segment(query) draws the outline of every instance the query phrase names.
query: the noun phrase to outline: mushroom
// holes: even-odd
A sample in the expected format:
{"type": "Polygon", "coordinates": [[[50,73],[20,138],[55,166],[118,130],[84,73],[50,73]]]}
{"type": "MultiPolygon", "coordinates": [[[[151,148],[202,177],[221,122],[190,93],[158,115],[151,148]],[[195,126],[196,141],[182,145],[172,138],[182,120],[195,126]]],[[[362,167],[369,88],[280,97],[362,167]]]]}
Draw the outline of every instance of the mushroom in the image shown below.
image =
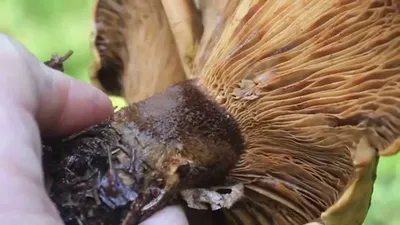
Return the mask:
{"type": "Polygon", "coordinates": [[[101,0],[96,2],[94,9],[95,25],[95,31],[93,35],[93,45],[96,58],[99,63],[93,67],[93,75],[92,80],[94,84],[111,94],[116,95],[123,95],[130,102],[134,102],[142,100],[149,97],[153,94],[162,90],[169,86],[185,79],[185,71],[180,62],[180,58],[170,26],[162,5],[161,1],[157,0],[142,1],[118,0],[107,1],[101,0]],[[129,74],[136,74],[136,76],[129,76],[129,74]]]}
{"type": "MultiPolygon", "coordinates": [[[[120,93],[131,102],[129,106],[116,112],[114,116],[100,124],[55,144],[49,144],[45,155],[57,154],[52,149],[66,150],[58,164],[65,165],[67,158],[81,154],[83,146],[90,146],[92,156],[87,151],[85,160],[93,164],[99,177],[94,190],[101,195],[97,205],[107,205],[102,210],[120,218],[125,225],[138,223],[166,205],[178,202],[199,209],[209,206],[209,210],[186,209],[191,224],[302,225],[362,225],[370,205],[379,157],[396,154],[400,147],[400,0],[323,1],[319,0],[299,1],[282,0],[262,1],[204,1],[191,5],[186,1],[99,0],[96,10],[96,50],[99,54],[99,62],[93,76],[99,86],[110,93],[120,93]],[[161,21],[170,23],[170,27],[155,32],[158,23],[136,23],[131,21],[143,13],[138,3],[146,5],[159,5],[145,19],[149,21],[156,17],[161,21]],[[201,40],[195,31],[197,7],[203,14],[201,40]],[[153,47],[153,39],[142,38],[143,32],[166,44],[153,47]],[[173,58],[174,62],[161,64],[166,54],[173,58]],[[183,60],[195,48],[196,55],[188,61],[183,60]],[[181,27],[174,27],[175,21],[185,21],[181,27]],[[122,78],[121,84],[115,86],[112,81],[122,78]],[[160,79],[159,86],[154,86],[155,81],[149,78],[160,79]],[[95,157],[103,162],[95,166],[95,157]],[[187,36],[187,41],[177,41],[187,36]],[[170,79],[175,74],[179,79],[170,79]]],[[[64,176],[66,172],[47,168],[53,177],[64,176]]],[[[58,201],[59,208],[63,209],[66,200],[58,201]]],[[[91,170],[80,164],[85,172],[91,170]]]]}

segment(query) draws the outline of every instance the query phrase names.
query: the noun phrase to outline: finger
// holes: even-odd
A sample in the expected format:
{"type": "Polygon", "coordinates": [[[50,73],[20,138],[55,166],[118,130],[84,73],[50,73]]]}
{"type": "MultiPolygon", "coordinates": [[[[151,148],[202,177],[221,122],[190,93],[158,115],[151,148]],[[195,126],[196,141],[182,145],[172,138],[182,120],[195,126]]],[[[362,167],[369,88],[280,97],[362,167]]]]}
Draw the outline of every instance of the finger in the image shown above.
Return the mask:
{"type": "Polygon", "coordinates": [[[3,107],[5,101],[18,105],[32,114],[37,109],[38,101],[38,96],[34,76],[28,76],[30,69],[24,59],[20,54],[17,47],[18,46],[13,43],[17,41],[11,39],[6,35],[0,33],[0,98],[3,107]]]}
{"type": "MultiPolygon", "coordinates": [[[[41,160],[41,148],[37,120],[50,131],[65,132],[78,126],[62,122],[60,116],[69,120],[68,109],[75,107],[81,107],[86,114],[88,108],[100,112],[85,120],[80,120],[81,126],[88,124],[107,114],[107,110],[112,112],[112,107],[110,102],[106,100],[102,102],[101,98],[102,93],[83,83],[72,79],[46,68],[20,44],[6,35],[0,34],[0,128],[0,185],[0,221],[5,224],[15,225],[20,224],[26,224],[61,225],[62,221],[54,205],[45,191],[41,160]],[[99,106],[92,106],[89,102],[85,107],[73,102],[93,98],[99,106]],[[83,98],[76,100],[77,97],[67,92],[77,90],[83,89],[87,91],[83,98]],[[95,96],[100,95],[100,100],[95,96]],[[45,90],[46,86],[50,90],[45,90]]],[[[74,116],[80,116],[84,117],[79,113],[74,116]]]]}
{"type": "Polygon", "coordinates": [[[25,95],[19,99],[22,105],[29,110],[32,110],[36,118],[42,133],[46,135],[62,135],[74,132],[95,124],[99,122],[112,114],[113,108],[110,100],[106,94],[91,85],[70,77],[59,71],[50,68],[42,63],[33,55],[20,43],[4,34],[0,34],[0,42],[4,50],[2,54],[4,58],[8,58],[8,63],[7,72],[14,82],[26,82],[31,84],[19,85],[23,90],[13,90],[10,95],[25,95]],[[27,93],[33,93],[35,99],[26,100],[33,96],[25,96],[27,93]],[[30,105],[38,100],[36,107],[30,105]],[[32,89],[33,86],[36,90],[25,90],[23,88],[32,89]],[[24,77],[21,73],[27,73],[24,77]]]}
{"type": "Polygon", "coordinates": [[[183,210],[180,206],[168,206],[163,209],[157,212],[149,218],[141,223],[140,225],[161,225],[159,224],[166,225],[189,225],[188,221],[183,210]]]}
{"type": "Polygon", "coordinates": [[[75,132],[97,123],[109,116],[113,113],[113,108],[110,100],[107,95],[91,85],[67,76],[60,72],[52,69],[42,64],[42,67],[44,72],[40,78],[43,79],[39,86],[40,96],[39,109],[37,113],[37,119],[42,133],[49,135],[61,135],[75,132]]]}
{"type": "Polygon", "coordinates": [[[46,192],[44,186],[44,181],[41,162],[40,141],[37,123],[33,117],[27,110],[16,105],[12,102],[2,102],[0,109],[0,185],[0,218],[1,224],[15,225],[19,224],[46,225],[61,225],[63,221],[59,217],[56,209],[46,192]]]}

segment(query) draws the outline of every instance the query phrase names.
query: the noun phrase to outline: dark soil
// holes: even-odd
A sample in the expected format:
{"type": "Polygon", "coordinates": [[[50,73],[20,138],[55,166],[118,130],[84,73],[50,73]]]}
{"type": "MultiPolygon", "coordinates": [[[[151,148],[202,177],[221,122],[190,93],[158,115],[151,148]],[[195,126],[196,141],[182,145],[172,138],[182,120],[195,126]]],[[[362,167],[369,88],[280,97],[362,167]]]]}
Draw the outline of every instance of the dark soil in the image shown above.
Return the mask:
{"type": "MultiPolygon", "coordinates": [[[[62,218],[66,225],[119,225],[130,208],[129,202],[123,199],[118,199],[122,196],[115,196],[119,207],[110,207],[106,204],[102,203],[101,199],[109,197],[102,188],[103,178],[109,169],[109,152],[116,148],[120,143],[120,136],[113,128],[111,122],[107,120],[99,125],[94,126],[64,139],[43,139],[43,167],[45,174],[47,192],[56,205],[62,218]]],[[[65,56],[59,57],[55,55],[49,60],[44,63],[54,69],[64,71],[63,62],[71,56],[72,52],[70,50],[65,56]]]]}
{"type": "Polygon", "coordinates": [[[46,177],[46,185],[48,189],[48,193],[60,212],[62,218],[66,225],[106,225],[121,224],[121,220],[129,209],[129,204],[125,201],[125,207],[111,208],[102,203],[101,199],[105,193],[101,191],[100,184],[108,169],[108,152],[117,146],[119,140],[119,136],[107,121],[99,125],[90,128],[80,133],[63,140],[44,140],[43,153],[43,166],[46,177]]]}

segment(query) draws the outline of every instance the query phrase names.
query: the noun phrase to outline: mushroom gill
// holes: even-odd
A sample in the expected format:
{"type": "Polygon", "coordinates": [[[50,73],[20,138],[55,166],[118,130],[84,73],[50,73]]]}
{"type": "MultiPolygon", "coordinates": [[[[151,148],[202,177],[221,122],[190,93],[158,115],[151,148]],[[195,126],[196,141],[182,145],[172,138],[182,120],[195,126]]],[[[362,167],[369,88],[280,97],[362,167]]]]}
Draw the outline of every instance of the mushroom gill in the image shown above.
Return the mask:
{"type": "MultiPolygon", "coordinates": [[[[207,56],[205,61],[198,60],[194,66],[203,85],[214,98],[232,114],[239,123],[246,142],[246,151],[230,174],[232,180],[245,184],[245,198],[229,210],[223,210],[229,224],[276,224],[283,225],[307,223],[319,217],[321,222],[315,223],[333,225],[362,224],[370,204],[379,156],[394,154],[399,150],[400,96],[400,1],[372,1],[368,0],[350,1],[284,1],[242,1],[221,30],[216,43],[204,51],[207,56]]],[[[204,59],[201,54],[197,59],[204,59]]]]}
{"type": "Polygon", "coordinates": [[[185,71],[186,76],[189,77],[192,75],[192,70],[194,58],[196,54],[197,48],[203,31],[203,27],[201,23],[200,13],[196,6],[195,2],[191,0],[182,0],[176,1],[172,4],[167,0],[161,0],[164,9],[170,25],[171,31],[175,39],[176,46],[178,50],[182,65],[185,71]]]}
{"type": "Polygon", "coordinates": [[[196,32],[195,26],[200,26],[190,15],[195,12],[193,5],[175,6],[173,1],[99,0],[96,10],[97,35],[96,46],[100,56],[100,68],[95,75],[105,90],[121,90],[114,83],[121,77],[125,97],[131,102],[141,100],[180,80],[196,77],[205,91],[235,119],[245,140],[245,151],[227,177],[227,181],[244,184],[244,197],[231,207],[213,212],[187,210],[191,224],[204,223],[204,215],[212,215],[209,224],[284,225],[314,224],[339,225],[362,225],[369,208],[379,157],[397,153],[400,147],[400,0],[317,0],[297,1],[293,0],[199,1],[198,6],[202,16],[203,32],[196,32]],[[181,26],[174,27],[175,21],[184,21],[181,26]],[[197,54],[192,58],[193,48],[197,54]]]}
{"type": "Polygon", "coordinates": [[[145,1],[137,0],[98,0],[95,5],[94,10],[94,23],[95,27],[93,37],[93,42],[97,63],[92,74],[92,82],[97,86],[111,94],[125,97],[128,102],[136,102],[145,99],[169,86],[185,79],[185,72],[180,62],[180,58],[168,20],[163,9],[162,3],[158,0],[149,0],[145,1]]]}

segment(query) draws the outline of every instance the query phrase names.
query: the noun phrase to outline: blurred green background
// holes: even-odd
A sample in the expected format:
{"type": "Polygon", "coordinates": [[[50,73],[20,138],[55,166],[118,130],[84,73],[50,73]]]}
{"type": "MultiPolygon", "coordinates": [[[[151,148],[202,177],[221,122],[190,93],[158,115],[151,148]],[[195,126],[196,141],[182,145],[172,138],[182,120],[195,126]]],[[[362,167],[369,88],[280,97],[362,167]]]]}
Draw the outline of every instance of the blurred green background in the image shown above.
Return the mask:
{"type": "MultiPolygon", "coordinates": [[[[74,51],[73,56],[69,59],[65,65],[66,72],[72,76],[87,82],[89,81],[88,76],[90,67],[93,62],[93,56],[91,50],[90,37],[93,26],[92,19],[92,7],[95,0],[0,0],[0,31],[8,34],[19,40],[39,58],[43,61],[48,60],[52,53],[65,54],[69,49],[74,51]]],[[[365,225],[400,225],[400,154],[394,157],[381,159],[378,172],[378,178],[375,185],[375,189],[373,197],[372,206],[365,225]]],[[[120,99],[116,98],[112,98],[114,105],[119,106],[125,103],[120,99]]]]}

